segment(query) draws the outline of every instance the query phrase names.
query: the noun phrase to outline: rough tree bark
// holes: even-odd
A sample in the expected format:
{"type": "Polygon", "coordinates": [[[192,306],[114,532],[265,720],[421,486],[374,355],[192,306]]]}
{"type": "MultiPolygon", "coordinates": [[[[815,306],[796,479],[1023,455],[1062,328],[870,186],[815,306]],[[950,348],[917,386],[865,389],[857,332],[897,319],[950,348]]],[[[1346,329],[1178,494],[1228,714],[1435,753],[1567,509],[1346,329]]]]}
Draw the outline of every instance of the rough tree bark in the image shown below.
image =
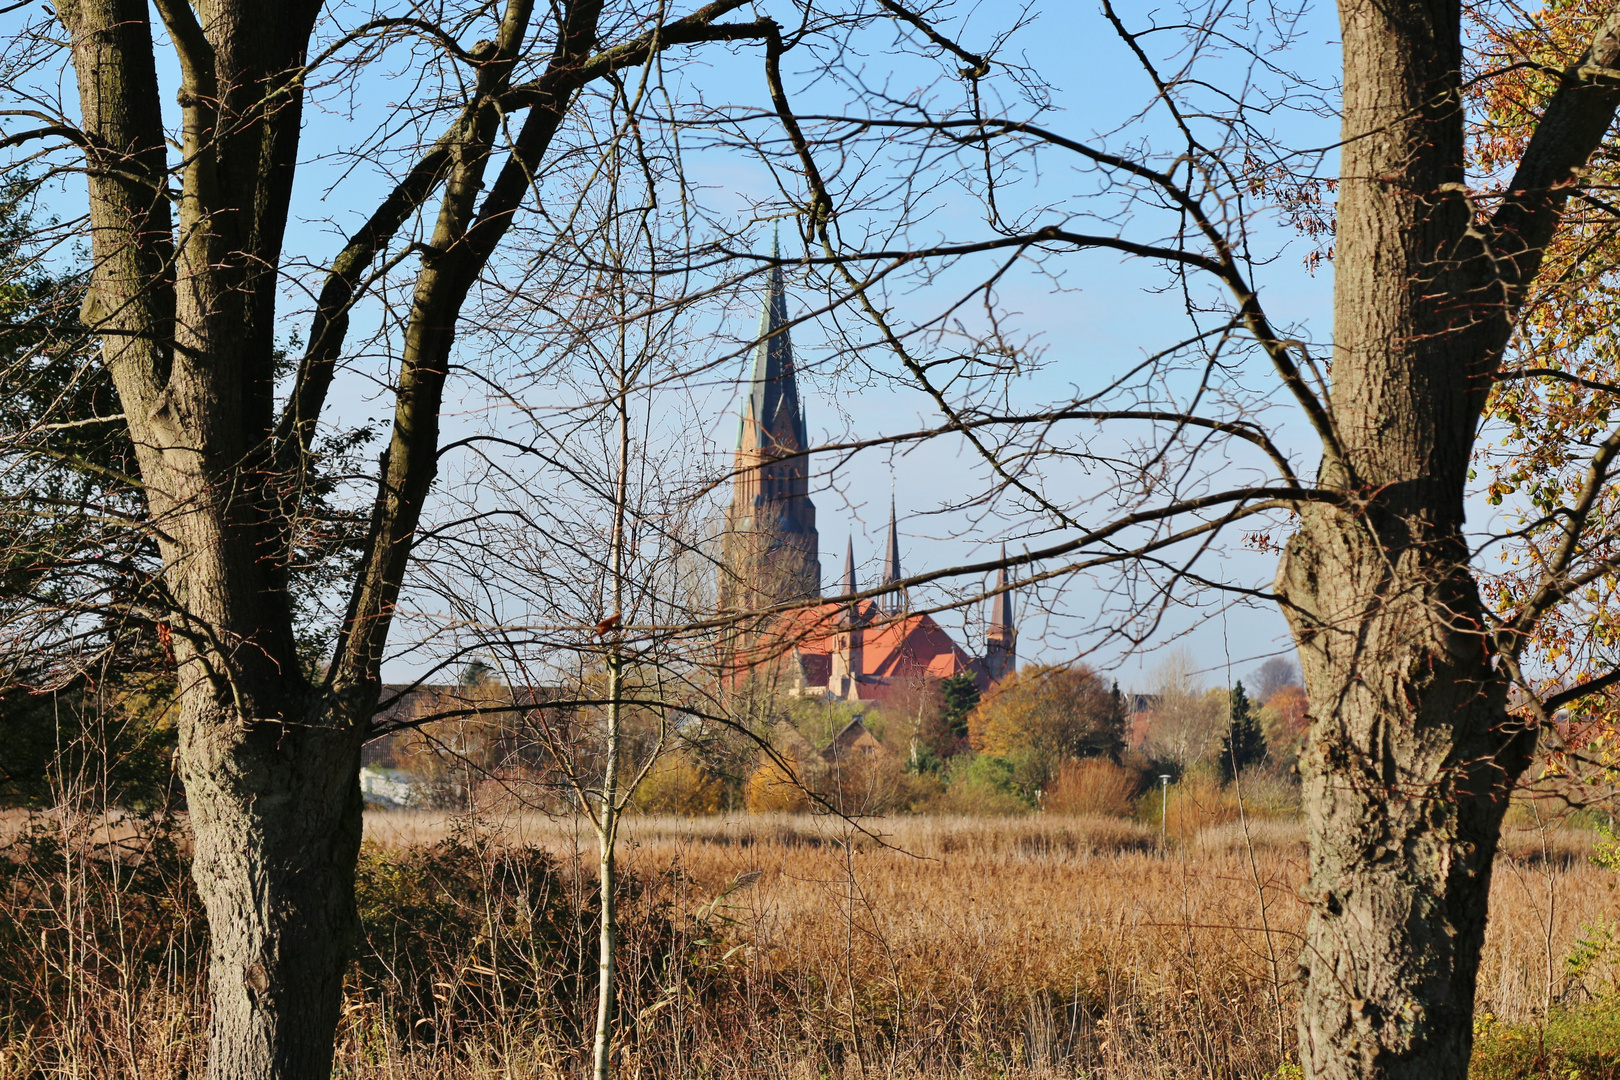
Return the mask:
{"type": "Polygon", "coordinates": [[[353,882],[361,831],[358,755],[379,695],[381,658],[416,528],[436,470],[440,405],[461,306],[511,223],[563,118],[585,84],[677,44],[759,37],[762,24],[714,24],[745,0],[721,0],[598,52],[603,0],[555,4],[555,44],[543,76],[518,86],[509,78],[530,34],[531,0],[506,0],[496,40],[477,44],[460,59],[476,68],[474,90],[459,114],[333,262],[290,397],[278,418],[274,380],[274,314],[283,236],[297,161],[306,52],[320,0],[154,0],[178,59],[183,137],[178,168],[168,162],[147,0],[64,0],[58,14],[69,35],[81,106],[94,268],[83,317],[99,336],[127,418],[164,566],[164,618],[173,625],[180,688],[179,761],[195,835],[194,875],[206,907],[211,935],[209,1076],[216,1078],[329,1078],[343,977],[356,924],[353,882]],[[395,418],[360,568],[327,676],[313,680],[298,662],[288,578],[294,522],[308,475],[308,453],[359,284],[376,256],[441,187],[442,200],[416,283],[396,385],[395,418]],[[481,202],[502,119],[522,110],[528,115],[481,202]]]}
{"type": "Polygon", "coordinates": [[[145,0],[83,0],[60,9],[72,37],[87,148],[95,277],[85,303],[86,322],[98,327],[136,448],[152,520],[158,528],[181,686],[179,766],[195,831],[194,875],[211,921],[211,1071],[214,1076],[325,1075],[353,920],[352,881],[360,827],[357,726],[316,719],[313,689],[301,675],[283,574],[265,554],[276,541],[274,489],[263,483],[269,446],[275,272],[297,148],[300,98],[292,85],[318,5],[219,5],[212,25],[237,31],[204,39],[182,0],[164,5],[179,21],[185,83],[184,165],[173,222],[150,27],[145,0]]]}
{"type": "Polygon", "coordinates": [[[1474,577],[1463,532],[1465,485],[1477,428],[1519,304],[1576,176],[1605,133],[1617,105],[1609,70],[1620,48],[1620,19],[1610,15],[1597,30],[1591,52],[1566,73],[1506,194],[1489,215],[1471,201],[1464,185],[1461,6],[1456,0],[1340,0],[1344,61],[1343,146],[1335,250],[1335,322],[1330,416],[1320,482],[1345,500],[1305,504],[1277,582],[1299,646],[1313,712],[1309,749],[1300,763],[1310,850],[1310,914],[1301,968],[1305,983],[1300,1019],[1301,1059],[1308,1077],[1463,1079],[1471,1051],[1473,1006],[1493,860],[1510,789],[1528,764],[1536,732],[1509,714],[1507,664],[1523,642],[1489,623],[1474,577]]]}

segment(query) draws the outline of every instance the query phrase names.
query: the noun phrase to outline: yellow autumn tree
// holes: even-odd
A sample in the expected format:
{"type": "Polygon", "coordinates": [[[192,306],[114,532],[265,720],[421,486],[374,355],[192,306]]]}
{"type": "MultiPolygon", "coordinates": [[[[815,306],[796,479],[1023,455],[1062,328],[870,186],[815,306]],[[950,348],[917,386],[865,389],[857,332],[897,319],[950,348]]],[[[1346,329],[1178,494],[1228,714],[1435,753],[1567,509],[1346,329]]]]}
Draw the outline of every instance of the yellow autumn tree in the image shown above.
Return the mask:
{"type": "Polygon", "coordinates": [[[755,813],[799,813],[809,810],[809,798],[803,787],[781,764],[769,758],[764,758],[749,777],[744,791],[745,804],[748,810],[755,813]]]}
{"type": "Polygon", "coordinates": [[[699,816],[717,813],[722,809],[724,797],[723,785],[699,766],[684,752],[677,750],[664,754],[655,761],[634,792],[633,803],[641,813],[699,816]]]}
{"type": "MultiPolygon", "coordinates": [[[[1594,459],[1580,449],[1610,440],[1620,365],[1620,217],[1609,195],[1620,175],[1615,154],[1605,149],[1581,172],[1581,189],[1543,253],[1541,270],[1526,295],[1512,344],[1492,387],[1487,415],[1501,439],[1477,466],[1490,481],[1486,494],[1524,543],[1502,547],[1481,587],[1486,598],[1507,619],[1538,594],[1547,566],[1556,564],[1572,507],[1578,507],[1594,459]]],[[[1510,176],[1538,126],[1561,69],[1583,55],[1592,27],[1611,10],[1598,0],[1552,0],[1545,4],[1476,13],[1483,50],[1469,86],[1471,170],[1484,193],[1510,176]]],[[[1620,637],[1620,575],[1594,558],[1589,567],[1566,572],[1570,595],[1535,622],[1522,667],[1532,689],[1562,715],[1543,741],[1549,775],[1563,773],[1566,753],[1604,772],[1620,761],[1620,704],[1609,691],[1576,697],[1574,689],[1609,672],[1620,637]]],[[[1607,559],[1620,535],[1620,488],[1611,482],[1597,488],[1590,507],[1579,511],[1583,532],[1579,550],[1607,559]]],[[[1571,775],[1585,778],[1564,793],[1579,801],[1579,790],[1608,779],[1577,767],[1571,775]]]]}
{"type": "Polygon", "coordinates": [[[1001,757],[1034,756],[1053,768],[1062,761],[1115,753],[1121,734],[1113,720],[1109,688],[1094,671],[1082,664],[1065,665],[1030,665],[1000,682],[986,694],[968,718],[968,740],[975,752],[1001,757]]]}
{"type": "Polygon", "coordinates": [[[755,813],[778,812],[795,813],[809,811],[812,801],[805,787],[817,790],[826,780],[827,768],[811,742],[791,724],[784,721],[774,725],[771,740],[774,753],[761,755],[745,786],[744,799],[747,809],[755,813]]]}

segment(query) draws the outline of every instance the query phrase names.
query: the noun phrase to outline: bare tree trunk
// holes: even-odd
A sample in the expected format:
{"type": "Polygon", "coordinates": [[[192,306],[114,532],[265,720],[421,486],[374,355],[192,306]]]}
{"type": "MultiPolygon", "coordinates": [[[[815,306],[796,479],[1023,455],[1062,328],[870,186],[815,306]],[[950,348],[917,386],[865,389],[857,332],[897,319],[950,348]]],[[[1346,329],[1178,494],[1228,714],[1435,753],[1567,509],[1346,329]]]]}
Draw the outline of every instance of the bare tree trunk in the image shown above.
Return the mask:
{"type": "Polygon", "coordinates": [[[188,722],[181,762],[196,839],[193,873],[207,910],[211,935],[210,967],[209,1077],[329,1077],[343,981],[355,931],[354,873],[361,836],[361,797],[357,781],[358,743],[351,730],[315,726],[289,735],[296,746],[276,745],[282,726],[258,731],[234,747],[198,746],[219,723],[188,722]]]}
{"type": "Polygon", "coordinates": [[[601,810],[598,824],[600,925],[598,964],[599,975],[597,1016],[593,1046],[593,1080],[610,1080],[613,1024],[617,990],[615,965],[618,930],[616,899],[616,835],[619,822],[618,796],[619,740],[622,711],[618,701],[623,690],[622,661],[616,657],[610,661],[608,724],[605,747],[606,761],[601,796],[601,810]]]}
{"type": "MultiPolygon", "coordinates": [[[[614,635],[609,645],[607,729],[605,735],[605,761],[598,822],[600,909],[598,1008],[593,1050],[593,1080],[610,1080],[613,1024],[617,990],[615,965],[618,928],[616,901],[616,842],[621,810],[619,777],[625,684],[625,657],[614,630],[608,632],[614,635]]],[[[627,356],[620,352],[615,399],[617,454],[613,509],[613,525],[609,567],[609,593],[613,619],[621,618],[626,604],[626,530],[630,493],[631,436],[629,402],[630,375],[627,356]]]]}
{"type": "Polygon", "coordinates": [[[1494,321],[1489,296],[1468,297],[1467,202],[1442,187],[1463,182],[1457,9],[1455,4],[1345,5],[1345,128],[1359,135],[1344,150],[1335,265],[1336,304],[1333,403],[1346,460],[1327,463],[1323,479],[1352,493],[1352,506],[1307,508],[1281,574],[1314,713],[1309,746],[1300,763],[1310,851],[1310,898],[1300,1028],[1302,1061],[1310,1077],[1462,1078],[1469,1060],[1473,1002],[1493,856],[1509,789],[1526,764],[1525,742],[1507,729],[1506,684],[1492,668],[1483,612],[1461,531],[1468,458],[1489,372],[1480,355],[1479,321],[1494,321]],[[1459,329],[1451,321],[1472,299],[1475,307],[1459,329]],[[1451,311],[1436,302],[1438,292],[1451,295],[1451,311]]]}
{"type": "MultiPolygon", "coordinates": [[[[275,301],[298,146],[306,50],[321,1],[155,0],[179,68],[182,146],[171,171],[147,0],[62,0],[58,14],[69,35],[80,100],[94,270],[82,315],[100,339],[139,458],[140,475],[164,566],[164,618],[173,625],[181,704],[179,761],[196,837],[194,872],[210,921],[210,1077],[328,1080],[354,915],[353,879],[360,836],[359,751],[377,702],[382,654],[424,504],[437,471],[440,406],[461,306],[532,188],[540,162],[582,86],[676,44],[758,37],[773,24],[715,24],[744,0],[718,0],[666,25],[635,25],[639,36],[596,54],[603,0],[572,0],[549,9],[557,21],[555,46],[545,71],[518,88],[510,80],[529,35],[533,0],[505,0],[496,40],[477,45],[475,83],[458,116],[333,262],[287,408],[276,418],[275,301]],[[302,668],[293,626],[289,573],[310,448],[353,301],[372,260],[443,184],[444,194],[406,319],[393,429],[360,567],[327,677],[318,684],[302,668]],[[484,178],[505,118],[528,112],[492,185],[484,178]]],[[[604,877],[605,914],[611,915],[611,865],[604,877]]],[[[611,918],[604,921],[604,955],[611,951],[611,918]]]]}
{"type": "MultiPolygon", "coordinates": [[[[1463,529],[1465,488],[1476,430],[1526,282],[1533,278],[1571,182],[1614,115],[1614,96],[1577,67],[1567,74],[1502,204],[1488,222],[1481,221],[1465,190],[1460,9],[1456,0],[1341,0],[1344,76],[1342,179],[1337,210],[1332,408],[1320,482],[1343,502],[1306,504],[1277,582],[1300,650],[1313,713],[1309,747],[1300,762],[1311,859],[1300,1032],[1302,1063],[1310,1077],[1464,1080],[1471,1051],[1473,1007],[1493,861],[1511,789],[1528,764],[1535,732],[1508,714],[1505,663],[1519,645],[1491,626],[1475,581],[1463,529]]],[[[1607,57],[1615,45],[1600,31],[1597,49],[1607,57]]]]}
{"type": "Polygon", "coordinates": [[[1313,707],[1310,747],[1300,761],[1310,851],[1310,914],[1301,966],[1306,982],[1300,1017],[1301,1054],[1311,1077],[1464,1077],[1470,1053],[1474,992],[1485,925],[1492,863],[1511,785],[1527,765],[1534,734],[1511,722],[1505,707],[1506,684],[1489,665],[1479,601],[1461,554],[1461,540],[1408,518],[1375,530],[1371,521],[1388,511],[1378,506],[1362,516],[1341,512],[1313,513],[1290,549],[1285,572],[1313,707]]]}

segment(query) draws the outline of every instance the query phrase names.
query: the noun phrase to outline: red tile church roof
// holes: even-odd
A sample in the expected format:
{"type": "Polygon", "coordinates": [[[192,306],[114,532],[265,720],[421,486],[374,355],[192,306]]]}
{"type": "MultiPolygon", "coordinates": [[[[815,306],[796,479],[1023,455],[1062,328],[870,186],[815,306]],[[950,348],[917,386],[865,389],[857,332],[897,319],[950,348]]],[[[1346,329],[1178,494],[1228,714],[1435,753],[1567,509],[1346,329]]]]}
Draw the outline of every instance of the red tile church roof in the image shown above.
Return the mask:
{"type": "MultiPolygon", "coordinates": [[[[854,604],[859,624],[859,661],[854,673],[862,684],[861,698],[882,697],[879,687],[887,681],[923,674],[941,680],[967,671],[988,688],[983,665],[956,644],[944,628],[928,615],[888,615],[869,599],[854,604]]],[[[762,661],[772,656],[799,656],[806,676],[813,685],[824,684],[832,669],[831,658],[841,648],[840,637],[846,632],[842,623],[852,606],[847,602],[829,602],[782,614],[758,641],[762,661]]]]}

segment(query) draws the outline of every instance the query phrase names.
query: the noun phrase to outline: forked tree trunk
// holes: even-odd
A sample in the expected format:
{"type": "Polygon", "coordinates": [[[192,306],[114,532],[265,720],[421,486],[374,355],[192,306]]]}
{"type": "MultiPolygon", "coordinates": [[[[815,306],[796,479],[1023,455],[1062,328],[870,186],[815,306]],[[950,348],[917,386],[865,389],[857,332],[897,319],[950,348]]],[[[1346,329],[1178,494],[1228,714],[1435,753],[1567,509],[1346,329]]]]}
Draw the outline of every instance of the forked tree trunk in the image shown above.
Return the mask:
{"type": "Polygon", "coordinates": [[[184,159],[177,186],[168,171],[146,0],[68,0],[59,12],[71,35],[87,146],[94,272],[85,303],[85,320],[103,332],[103,357],[119,389],[163,563],[168,619],[174,632],[180,710],[178,759],[195,839],[193,870],[211,931],[209,1075],[217,1079],[329,1077],[341,986],[355,924],[353,877],[360,836],[359,750],[367,693],[350,687],[351,710],[340,715],[301,670],[287,591],[285,517],[272,479],[274,278],[300,128],[300,95],[294,81],[318,4],[305,0],[269,7],[223,1],[201,7],[209,23],[201,25],[186,0],[159,0],[182,58],[184,159]]]}
{"type": "Polygon", "coordinates": [[[1486,221],[1465,192],[1460,4],[1453,0],[1340,0],[1344,61],[1342,176],[1337,211],[1331,417],[1321,482],[1344,500],[1307,506],[1277,579],[1299,650],[1312,709],[1310,744],[1300,763],[1310,855],[1309,918],[1300,964],[1304,985],[1299,1024],[1302,1063],[1308,1077],[1464,1080],[1471,1051],[1473,1007],[1493,861],[1510,790],[1528,764],[1535,733],[1507,713],[1508,683],[1496,657],[1514,644],[1489,631],[1463,532],[1465,491],[1475,433],[1518,306],[1554,228],[1572,176],[1585,162],[1614,114],[1614,93],[1588,74],[1611,63],[1616,42],[1599,31],[1599,64],[1570,69],[1513,181],[1514,192],[1486,221]]]}
{"type": "MultiPolygon", "coordinates": [[[[776,30],[772,22],[718,23],[746,0],[716,0],[660,26],[629,21],[636,36],[597,53],[603,0],[572,0],[540,9],[556,24],[550,59],[519,88],[511,80],[530,35],[533,0],[503,0],[495,40],[476,45],[474,83],[459,112],[332,262],[287,406],[276,416],[275,300],[298,145],[307,46],[322,0],[150,0],[165,25],[180,77],[181,147],[169,160],[148,0],[59,0],[79,93],[94,269],[83,312],[118,388],[164,568],[161,605],[174,633],[180,707],[179,763],[197,836],[193,870],[211,922],[209,1075],[216,1080],[328,1080],[354,918],[353,880],[360,835],[359,750],[378,700],[381,659],[418,524],[437,469],[440,406],[462,305],[529,193],[554,135],[584,84],[649,60],[662,49],[709,40],[757,39],[776,30]],[[355,297],[377,256],[442,186],[443,196],[416,281],[396,383],[394,423],[361,560],[326,681],[318,685],[303,672],[293,629],[290,573],[314,437],[355,297]],[[485,176],[498,137],[508,155],[491,184],[485,176]],[[507,122],[527,112],[514,138],[507,122]]],[[[610,919],[602,943],[611,962],[610,919]]]]}
{"type": "MultiPolygon", "coordinates": [[[[473,78],[459,112],[332,261],[287,405],[277,417],[275,307],[284,233],[297,161],[308,42],[323,0],[66,0],[63,0],[58,1],[79,93],[94,268],[83,311],[119,392],[164,568],[159,605],[174,634],[180,708],[179,762],[196,836],[194,871],[212,931],[209,1075],[217,1080],[328,1080],[354,916],[353,880],[361,830],[358,754],[378,699],[381,659],[420,518],[438,467],[440,408],[462,306],[534,185],[551,141],[583,85],[648,61],[663,49],[711,40],[755,40],[777,32],[773,22],[720,23],[746,0],[716,0],[660,25],[661,4],[614,14],[632,36],[597,52],[604,0],[569,0],[540,8],[555,32],[543,71],[518,66],[532,42],[533,0],[473,6],[500,19],[494,37],[456,59],[473,78]],[[310,452],[354,301],[379,254],[442,186],[443,195],[415,282],[395,389],[395,416],[363,551],[326,679],[318,684],[303,671],[293,628],[290,570],[310,479],[310,452]],[[150,10],[162,17],[178,71],[181,144],[171,162],[160,99],[150,10]],[[491,183],[485,178],[498,139],[506,158],[491,183]]],[[[610,829],[604,875],[604,1026],[611,1018],[612,886],[610,829]]]]}

